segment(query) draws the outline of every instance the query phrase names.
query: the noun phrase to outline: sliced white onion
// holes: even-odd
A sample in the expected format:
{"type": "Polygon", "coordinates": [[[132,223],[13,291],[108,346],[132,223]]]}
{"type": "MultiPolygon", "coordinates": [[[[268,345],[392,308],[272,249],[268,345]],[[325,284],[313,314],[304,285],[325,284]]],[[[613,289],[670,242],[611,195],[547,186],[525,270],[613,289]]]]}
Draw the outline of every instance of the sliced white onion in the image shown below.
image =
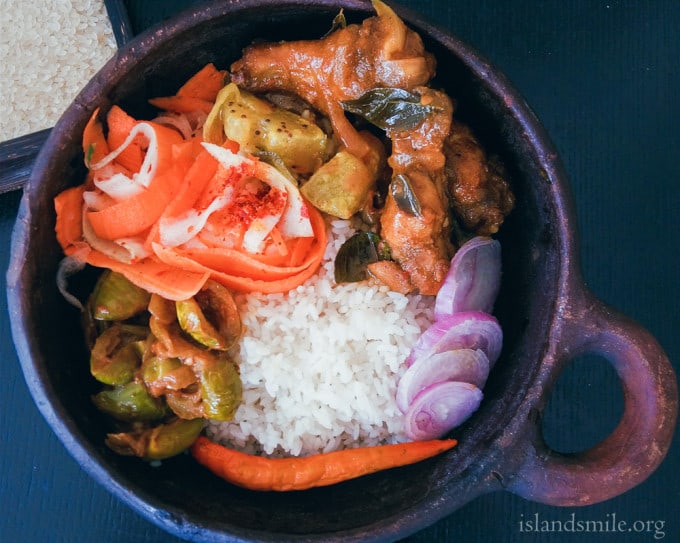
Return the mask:
{"type": "Polygon", "coordinates": [[[94,183],[96,187],[111,198],[118,202],[128,199],[137,195],[146,190],[143,186],[137,183],[131,178],[122,173],[115,173],[110,177],[103,179],[95,179],[94,183]]]}
{"type": "Polygon", "coordinates": [[[404,426],[404,433],[410,440],[423,440],[439,438],[463,422],[478,409],[483,397],[482,391],[472,384],[453,381],[445,381],[434,384],[417,394],[405,415],[404,426]]]}
{"type": "Polygon", "coordinates": [[[435,319],[463,311],[479,311],[491,313],[500,288],[501,274],[501,246],[499,242],[490,238],[478,236],[468,241],[461,246],[453,257],[449,271],[436,297],[435,306],[435,319]]]}
{"type": "Polygon", "coordinates": [[[286,206],[277,225],[283,237],[313,237],[313,231],[307,206],[297,186],[273,166],[264,162],[255,160],[239,154],[234,153],[228,149],[214,144],[203,142],[204,148],[224,166],[228,168],[239,168],[247,165],[253,168],[252,175],[261,181],[287,194],[286,206]]]}
{"type": "Polygon", "coordinates": [[[88,211],[100,211],[116,203],[111,197],[97,190],[83,191],[83,200],[88,211]]]}
{"type": "Polygon", "coordinates": [[[399,380],[396,396],[396,404],[402,412],[406,413],[415,396],[424,389],[439,382],[448,381],[455,381],[473,384],[478,388],[482,389],[489,374],[490,368],[489,360],[483,351],[470,349],[459,349],[435,354],[428,357],[418,359],[409,367],[399,380]]]}
{"type": "Polygon", "coordinates": [[[281,217],[281,213],[270,215],[262,217],[258,217],[253,220],[244,234],[242,245],[247,252],[255,254],[262,252],[265,246],[265,241],[279,221],[281,217]]]}
{"type": "Polygon", "coordinates": [[[126,238],[120,238],[113,241],[128,252],[132,260],[139,260],[147,257],[151,255],[151,253],[146,246],[145,239],[138,237],[130,237],[126,238]]]}
{"type": "MultiPolygon", "coordinates": [[[[113,162],[125,149],[131,145],[137,136],[142,135],[148,140],[148,146],[139,172],[133,173],[131,178],[118,173],[131,185],[127,191],[134,193],[136,189],[138,193],[140,188],[148,188],[155,174],[158,167],[158,143],[156,133],[153,127],[148,123],[140,122],[133,127],[124,142],[116,149],[112,151],[96,163],[90,166],[91,171],[97,171],[113,162]]],[[[118,181],[112,185],[113,188],[109,187],[103,179],[94,183],[103,191],[115,198],[116,196],[104,189],[113,190],[116,192],[121,191],[120,184],[124,180],[118,177],[118,181]]]]}
{"type": "Polygon", "coordinates": [[[428,357],[435,354],[456,349],[481,349],[486,355],[492,367],[499,356],[502,348],[503,333],[498,321],[490,314],[477,311],[468,311],[446,316],[434,322],[418,339],[406,360],[406,364],[410,366],[418,359],[428,357]]]}
{"type": "Polygon", "coordinates": [[[234,191],[233,187],[226,187],[224,192],[213,200],[206,208],[201,211],[191,209],[179,216],[175,217],[164,217],[159,220],[159,239],[162,246],[169,247],[176,247],[188,242],[196,236],[203,229],[211,214],[221,209],[231,202],[234,191]]]}
{"type": "Polygon", "coordinates": [[[285,209],[278,225],[280,231],[283,236],[292,238],[297,237],[310,237],[314,235],[307,206],[297,186],[276,168],[269,164],[260,161],[257,164],[257,177],[272,186],[286,192],[288,196],[285,209]]]}
{"type": "Polygon", "coordinates": [[[238,168],[247,165],[252,165],[254,160],[238,153],[233,153],[230,149],[214,144],[206,142],[202,142],[202,146],[216,159],[226,168],[238,168]]]}

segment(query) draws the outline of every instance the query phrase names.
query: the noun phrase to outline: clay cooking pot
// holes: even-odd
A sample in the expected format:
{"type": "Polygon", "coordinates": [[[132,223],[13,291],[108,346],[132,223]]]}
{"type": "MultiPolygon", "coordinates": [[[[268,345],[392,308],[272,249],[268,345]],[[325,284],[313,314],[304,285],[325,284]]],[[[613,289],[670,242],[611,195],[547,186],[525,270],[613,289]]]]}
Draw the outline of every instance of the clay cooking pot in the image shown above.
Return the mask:
{"type": "Polygon", "coordinates": [[[670,444],[677,411],[676,381],[666,356],[648,332],[596,299],[585,287],[579,269],[574,214],[567,179],[546,133],[516,90],[474,50],[405,9],[395,8],[438,59],[437,83],[457,99],[459,117],[473,126],[486,148],[500,155],[508,167],[518,204],[498,234],[503,247],[503,286],[495,309],[505,335],[503,352],[485,388],[485,399],[479,411],[455,433],[460,446],[436,459],[324,488],[292,493],[262,493],[236,488],[216,478],[185,454],[165,462],[156,469],[137,459],[117,456],[104,445],[105,422],[90,400],[96,386],[88,373],[78,313],[61,298],[54,281],[62,254],[54,236],[53,198],[61,191],[82,182],[85,173],[80,142],[83,128],[96,106],[105,110],[116,102],[136,118],[150,118],[146,98],[173,94],[182,82],[209,61],[224,69],[254,40],[317,38],[325,34],[341,6],[352,23],[374,14],[370,3],[361,1],[244,0],[203,3],[130,41],[87,85],[58,123],[39,155],[24,194],[13,237],[8,293],[13,335],[28,386],[40,410],[68,450],[90,475],[147,519],[178,536],[199,541],[315,541],[396,540],[428,526],[482,493],[505,489],[532,500],[553,505],[589,504],[616,496],[643,481],[661,462],[670,444]],[[610,361],[621,379],[625,403],[623,416],[615,431],[594,448],[568,457],[549,450],[541,437],[540,416],[553,383],[569,360],[584,353],[598,354],[610,361]]]}

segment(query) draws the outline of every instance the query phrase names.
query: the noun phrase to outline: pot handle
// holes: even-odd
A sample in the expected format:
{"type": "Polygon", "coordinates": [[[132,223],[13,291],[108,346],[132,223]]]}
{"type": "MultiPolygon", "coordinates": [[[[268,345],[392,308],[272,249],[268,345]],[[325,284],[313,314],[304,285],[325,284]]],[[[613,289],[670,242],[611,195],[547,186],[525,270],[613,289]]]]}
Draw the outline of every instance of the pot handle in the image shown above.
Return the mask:
{"type": "Polygon", "coordinates": [[[644,481],[660,464],[669,448],[677,417],[678,393],[675,374],[665,353],[648,331],[622,314],[614,310],[580,287],[577,294],[563,310],[558,318],[559,331],[553,349],[546,359],[548,370],[541,406],[545,404],[550,387],[566,364],[575,357],[584,354],[597,354],[608,360],[617,372],[623,388],[624,410],[621,420],[611,434],[592,448],[575,454],[564,454],[551,450],[544,441],[541,430],[539,413],[534,410],[528,414],[530,429],[524,461],[507,486],[508,490],[527,499],[555,506],[587,505],[615,497],[644,481]]]}

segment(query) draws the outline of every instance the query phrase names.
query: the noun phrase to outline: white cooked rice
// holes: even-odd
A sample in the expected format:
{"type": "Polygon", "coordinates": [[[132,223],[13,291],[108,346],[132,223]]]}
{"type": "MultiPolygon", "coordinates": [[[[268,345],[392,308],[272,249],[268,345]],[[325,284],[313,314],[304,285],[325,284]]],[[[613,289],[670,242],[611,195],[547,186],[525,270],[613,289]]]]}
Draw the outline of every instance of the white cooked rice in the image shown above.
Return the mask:
{"type": "Polygon", "coordinates": [[[38,2],[28,2],[21,0],[3,0],[0,4],[0,62],[3,72],[0,78],[0,142],[53,126],[81,89],[117,50],[111,26],[102,0],[45,0],[38,2]]]}
{"type": "Polygon", "coordinates": [[[362,445],[366,446],[406,440],[402,433],[402,415],[395,403],[396,385],[405,368],[403,362],[415,340],[433,320],[433,297],[400,295],[372,282],[336,285],[333,276],[333,261],[339,247],[354,231],[349,221],[335,220],[332,224],[322,270],[303,285],[286,294],[269,295],[253,294],[237,297],[246,331],[237,356],[244,388],[244,397],[232,423],[209,423],[207,432],[211,439],[240,450],[272,456],[306,455],[362,445]]]}

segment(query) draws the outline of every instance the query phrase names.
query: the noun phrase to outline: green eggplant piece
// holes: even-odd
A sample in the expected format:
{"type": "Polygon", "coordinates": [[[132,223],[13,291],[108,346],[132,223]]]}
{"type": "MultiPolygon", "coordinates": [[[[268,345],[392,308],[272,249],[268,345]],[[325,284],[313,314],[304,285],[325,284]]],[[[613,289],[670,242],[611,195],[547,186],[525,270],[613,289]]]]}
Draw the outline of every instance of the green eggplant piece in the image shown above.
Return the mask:
{"type": "Polygon", "coordinates": [[[242,382],[237,367],[227,356],[219,356],[206,363],[199,373],[199,378],[203,409],[205,418],[214,420],[225,421],[232,420],[236,410],[242,399],[242,382]]]}
{"type": "Polygon", "coordinates": [[[176,419],[171,422],[139,431],[120,433],[112,433],[107,435],[106,444],[118,454],[129,456],[137,456],[147,460],[163,460],[177,455],[188,449],[204,428],[204,419],[197,418],[190,420],[176,419]]]}
{"type": "Polygon", "coordinates": [[[95,286],[91,299],[92,314],[95,320],[116,321],[126,320],[142,312],[147,308],[151,294],[132,283],[120,273],[107,270],[101,276],[95,286]]]}
{"type": "Polygon", "coordinates": [[[238,340],[242,332],[242,325],[237,306],[229,290],[215,281],[208,281],[202,289],[194,297],[176,302],[177,319],[182,330],[200,344],[211,349],[225,351],[231,348],[238,340]]]}
{"type": "Polygon", "coordinates": [[[143,326],[125,325],[117,323],[102,332],[97,338],[91,351],[90,360],[90,373],[100,382],[110,385],[122,385],[132,380],[136,370],[140,367],[146,339],[149,333],[149,329],[143,326]]]}
{"type": "Polygon", "coordinates": [[[110,389],[105,389],[94,396],[93,401],[99,410],[119,421],[128,422],[155,422],[163,419],[169,413],[165,401],[153,397],[141,383],[133,381],[110,389]]]}

